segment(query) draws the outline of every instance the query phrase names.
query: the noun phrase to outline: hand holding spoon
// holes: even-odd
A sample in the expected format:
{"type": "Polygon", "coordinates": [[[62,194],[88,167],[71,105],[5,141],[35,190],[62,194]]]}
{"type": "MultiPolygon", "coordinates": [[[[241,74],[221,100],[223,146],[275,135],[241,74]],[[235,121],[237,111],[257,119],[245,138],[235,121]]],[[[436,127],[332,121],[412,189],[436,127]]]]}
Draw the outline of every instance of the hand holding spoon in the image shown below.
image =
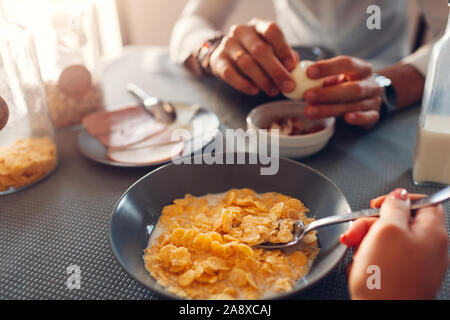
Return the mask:
{"type": "MultiPolygon", "coordinates": [[[[345,214],[331,216],[314,221],[306,226],[305,226],[301,220],[295,220],[293,233],[294,235],[294,239],[287,243],[273,243],[267,242],[254,246],[258,248],[271,249],[281,249],[290,247],[300,242],[305,235],[309,232],[325,226],[356,220],[357,218],[364,217],[375,217],[379,216],[380,208],[374,208],[372,209],[365,209],[345,214]]],[[[424,198],[412,201],[411,204],[412,216],[414,216],[416,210],[426,207],[432,206],[446,201],[446,200],[450,199],[450,186],[449,186],[435,193],[424,198]]]]}

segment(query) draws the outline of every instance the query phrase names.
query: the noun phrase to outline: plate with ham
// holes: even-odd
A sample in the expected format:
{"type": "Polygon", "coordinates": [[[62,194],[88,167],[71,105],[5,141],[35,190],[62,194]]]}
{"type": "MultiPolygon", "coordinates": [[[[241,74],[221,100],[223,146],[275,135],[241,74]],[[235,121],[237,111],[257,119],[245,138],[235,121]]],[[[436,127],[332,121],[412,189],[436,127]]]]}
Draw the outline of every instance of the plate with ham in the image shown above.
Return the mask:
{"type": "Polygon", "coordinates": [[[159,122],[146,113],[140,106],[131,106],[111,111],[100,111],[86,116],[82,122],[84,129],[79,133],[78,144],[80,152],[91,160],[104,164],[123,167],[142,167],[156,165],[168,162],[179,156],[187,156],[187,149],[193,153],[198,151],[214,140],[219,130],[220,122],[216,114],[196,105],[177,103],[174,104],[177,115],[176,122],[169,124],[159,122]],[[202,140],[200,145],[197,139],[202,140]]]}

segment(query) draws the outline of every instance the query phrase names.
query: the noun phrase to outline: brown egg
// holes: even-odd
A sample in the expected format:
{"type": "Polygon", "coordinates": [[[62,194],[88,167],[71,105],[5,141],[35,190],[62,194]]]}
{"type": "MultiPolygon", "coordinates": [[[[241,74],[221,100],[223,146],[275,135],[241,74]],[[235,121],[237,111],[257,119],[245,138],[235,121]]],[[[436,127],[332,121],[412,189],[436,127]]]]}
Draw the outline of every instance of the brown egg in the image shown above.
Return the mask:
{"type": "Polygon", "coordinates": [[[91,75],[88,69],[82,65],[71,65],[63,70],[59,78],[58,83],[59,88],[62,92],[70,97],[75,99],[79,99],[83,97],[90,89],[92,84],[92,80],[91,75]]]}
{"type": "Polygon", "coordinates": [[[9,110],[7,105],[3,98],[0,97],[0,130],[1,130],[5,127],[9,117],[9,110]]]}

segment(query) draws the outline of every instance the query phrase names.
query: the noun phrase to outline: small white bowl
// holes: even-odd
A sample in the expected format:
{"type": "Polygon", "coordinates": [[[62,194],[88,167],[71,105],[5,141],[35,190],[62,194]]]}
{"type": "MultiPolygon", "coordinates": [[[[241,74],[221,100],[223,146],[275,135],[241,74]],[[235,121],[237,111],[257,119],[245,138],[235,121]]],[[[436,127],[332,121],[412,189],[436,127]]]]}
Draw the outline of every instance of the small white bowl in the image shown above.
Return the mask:
{"type": "MultiPolygon", "coordinates": [[[[302,121],[306,129],[310,129],[317,125],[323,124],[324,128],[323,130],[310,134],[290,136],[283,135],[279,135],[279,139],[280,155],[291,158],[302,158],[316,153],[324,148],[334,133],[335,118],[315,119],[311,119],[306,116],[304,110],[307,104],[303,101],[296,101],[282,100],[263,104],[253,109],[248,115],[246,120],[247,124],[247,129],[267,129],[274,120],[285,117],[294,116],[302,121]]],[[[268,136],[268,143],[270,143],[270,139],[268,136]]]]}

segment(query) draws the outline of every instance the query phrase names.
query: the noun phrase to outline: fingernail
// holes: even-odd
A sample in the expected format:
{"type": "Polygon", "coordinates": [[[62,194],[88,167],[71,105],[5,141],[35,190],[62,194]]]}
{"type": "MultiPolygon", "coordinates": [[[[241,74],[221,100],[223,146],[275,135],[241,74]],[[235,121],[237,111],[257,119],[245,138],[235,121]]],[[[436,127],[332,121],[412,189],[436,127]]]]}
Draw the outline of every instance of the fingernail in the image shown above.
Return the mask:
{"type": "Polygon", "coordinates": [[[391,194],[392,197],[400,200],[405,201],[408,199],[408,193],[406,189],[400,188],[396,188],[391,194]]]}
{"type": "Polygon", "coordinates": [[[320,73],[320,72],[319,68],[312,66],[307,69],[307,73],[308,77],[313,78],[319,77],[320,73]]]}
{"type": "Polygon", "coordinates": [[[290,92],[294,90],[295,88],[295,83],[292,81],[289,80],[287,81],[282,82],[281,87],[282,91],[286,92],[290,92]]]}
{"type": "Polygon", "coordinates": [[[356,119],[356,116],[352,113],[348,113],[346,116],[347,121],[352,122],[356,119]]]}
{"type": "Polygon", "coordinates": [[[346,245],[346,241],[347,237],[345,234],[341,234],[340,237],[340,242],[345,245],[346,245]]]}
{"type": "Polygon", "coordinates": [[[304,97],[306,101],[311,102],[315,102],[317,99],[317,95],[316,93],[312,91],[307,91],[309,92],[306,92],[304,97]]]}
{"type": "Polygon", "coordinates": [[[340,74],[338,77],[338,83],[341,83],[345,81],[346,79],[346,78],[345,74],[340,74]]]}
{"type": "Polygon", "coordinates": [[[284,64],[286,68],[290,71],[294,69],[295,68],[295,64],[294,60],[293,60],[289,58],[288,58],[284,60],[284,64]]]}
{"type": "Polygon", "coordinates": [[[280,93],[278,89],[276,88],[273,88],[269,89],[269,93],[268,91],[269,96],[273,96],[272,97],[276,96],[280,93]]]}
{"type": "Polygon", "coordinates": [[[306,108],[306,112],[307,116],[312,117],[316,116],[319,113],[318,108],[310,106],[306,108]]]}
{"type": "Polygon", "coordinates": [[[255,95],[259,93],[259,89],[255,87],[251,87],[250,89],[249,87],[249,92],[251,95],[255,95]]]}

